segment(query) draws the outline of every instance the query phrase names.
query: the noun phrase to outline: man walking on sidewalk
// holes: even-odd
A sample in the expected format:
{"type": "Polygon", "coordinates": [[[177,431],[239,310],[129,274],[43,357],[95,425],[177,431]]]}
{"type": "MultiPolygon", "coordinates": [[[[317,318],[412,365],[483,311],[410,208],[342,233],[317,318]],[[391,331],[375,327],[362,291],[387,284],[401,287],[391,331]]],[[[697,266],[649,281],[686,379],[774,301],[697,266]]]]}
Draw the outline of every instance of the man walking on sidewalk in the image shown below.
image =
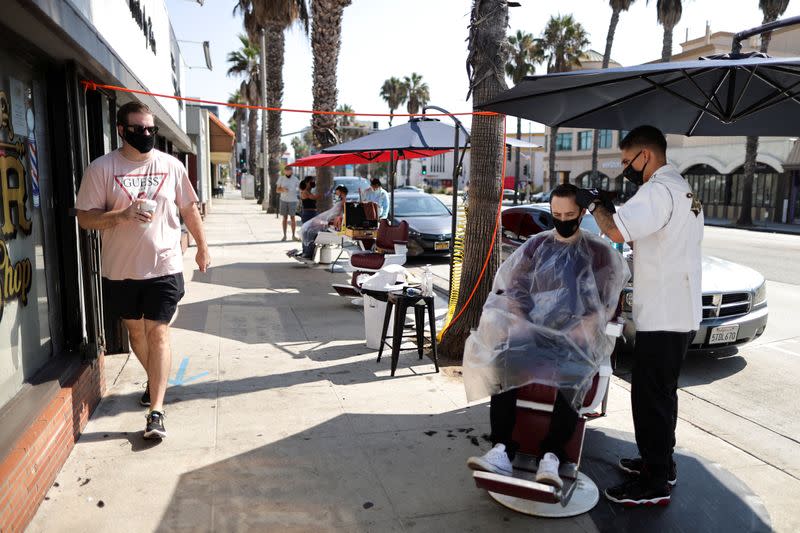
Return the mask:
{"type": "Polygon", "coordinates": [[[163,403],[171,364],[169,324],[184,293],[183,264],[180,242],[181,228],[179,213],[197,244],[196,262],[203,273],[211,263],[199,212],[196,206],[198,200],[182,163],[170,155],[153,149],[157,131],[152,112],[138,101],[121,106],[117,115],[117,130],[123,141],[123,147],[93,161],[85,171],[75,205],[81,228],[101,231],[104,304],[110,308],[113,316],[121,316],[128,331],[132,348],[147,373],[148,383],[140,402],[149,407],[144,438],[166,438],[163,403]]]}
{"type": "Polygon", "coordinates": [[[282,242],[287,240],[287,221],[291,218],[292,240],[299,240],[296,236],[296,223],[295,216],[297,208],[300,180],[292,175],[292,168],[287,166],[284,170],[284,175],[277,180],[276,192],[280,192],[279,215],[283,217],[282,222],[283,237],[282,242]]]}
{"type": "Polygon", "coordinates": [[[704,219],[701,206],[685,179],[666,161],[667,142],[662,132],[652,126],[641,126],[634,129],[619,143],[624,177],[640,187],[634,196],[614,214],[604,207],[596,189],[581,189],[577,197],[578,204],[590,211],[603,232],[616,243],[633,242],[634,269],[633,318],[637,329],[631,383],[631,401],[636,440],[641,457],[620,459],[619,467],[633,476],[630,481],[606,490],[608,500],[628,505],[669,504],[671,488],[677,482],[677,472],[673,457],[678,409],[677,388],[681,366],[702,317],[701,258],[704,219]]]}

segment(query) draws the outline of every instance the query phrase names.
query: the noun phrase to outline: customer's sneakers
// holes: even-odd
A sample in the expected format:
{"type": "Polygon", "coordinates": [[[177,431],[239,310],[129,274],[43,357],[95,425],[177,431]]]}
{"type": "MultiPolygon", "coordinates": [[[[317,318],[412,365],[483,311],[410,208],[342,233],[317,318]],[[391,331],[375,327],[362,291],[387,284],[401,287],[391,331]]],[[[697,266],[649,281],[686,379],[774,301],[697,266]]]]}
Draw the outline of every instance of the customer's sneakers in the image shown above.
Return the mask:
{"type": "Polygon", "coordinates": [[[535,479],[536,482],[552,486],[560,490],[563,486],[563,481],[559,474],[559,459],[555,454],[548,452],[542,458],[539,463],[535,479]]]}
{"type": "Polygon", "coordinates": [[[164,439],[167,435],[164,425],[164,413],[157,411],[150,411],[147,416],[147,424],[143,435],[145,439],[164,439]]]}
{"type": "Polygon", "coordinates": [[[281,240],[282,242],[287,241],[287,239],[286,235],[283,235],[283,236],[281,240]]]}
{"type": "Polygon", "coordinates": [[[467,466],[473,470],[490,472],[502,475],[511,476],[513,472],[513,468],[504,444],[498,443],[484,455],[479,457],[470,457],[467,462],[467,466]]]}
{"type": "Polygon", "coordinates": [[[151,404],[150,394],[149,387],[149,382],[146,382],[145,386],[145,390],[141,397],[139,402],[141,406],[149,407],[151,404]]]}
{"type": "Polygon", "coordinates": [[[610,501],[624,505],[628,507],[647,505],[652,506],[656,505],[665,506],[670,503],[670,487],[666,484],[660,487],[655,487],[649,486],[643,483],[642,479],[637,477],[619,485],[605,490],[604,494],[610,501]]]}
{"type": "MultiPolygon", "coordinates": [[[[624,458],[620,459],[618,464],[619,468],[629,474],[638,476],[640,475],[643,467],[643,461],[641,457],[635,458],[624,458]]],[[[672,460],[667,481],[670,486],[675,486],[677,482],[677,472],[676,463],[672,460]]]]}
{"type": "Polygon", "coordinates": [[[294,235],[292,237],[293,242],[294,241],[300,242],[301,240],[300,238],[294,235]]]}

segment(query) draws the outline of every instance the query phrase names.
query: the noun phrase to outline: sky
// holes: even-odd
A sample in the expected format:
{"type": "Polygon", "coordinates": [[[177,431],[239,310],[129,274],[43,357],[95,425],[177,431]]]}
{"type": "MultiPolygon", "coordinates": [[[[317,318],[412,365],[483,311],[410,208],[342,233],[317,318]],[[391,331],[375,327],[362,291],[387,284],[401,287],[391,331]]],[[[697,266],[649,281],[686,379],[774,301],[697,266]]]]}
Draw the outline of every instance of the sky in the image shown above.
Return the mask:
{"type": "MultiPolygon", "coordinates": [[[[454,113],[471,111],[472,101],[467,101],[466,42],[471,0],[353,0],[352,4],[344,9],[341,47],[338,65],[338,103],[350,105],[357,112],[388,113],[388,107],[378,94],[383,82],[393,76],[401,78],[415,72],[421,74],[430,89],[431,103],[454,113]]],[[[240,80],[226,76],[226,54],[241,47],[236,35],[243,32],[241,16],[232,16],[234,0],[206,0],[202,6],[194,0],[166,0],[177,40],[211,41],[213,71],[193,67],[187,72],[186,96],[223,101],[239,86],[240,80]]],[[[523,6],[509,9],[509,35],[520,29],[539,37],[551,15],[570,14],[588,31],[592,49],[603,54],[611,13],[608,2],[600,0],[518,0],[523,6]]],[[[763,19],[756,0],[683,0],[683,15],[673,34],[673,54],[681,51],[680,42],[702,36],[708,21],[712,31],[741,31],[759,25],[763,19]]],[[[626,66],[652,61],[661,57],[663,31],[656,19],[655,1],[636,0],[630,10],[621,14],[612,50],[611,58],[626,66]]],[[[283,108],[312,109],[312,54],[310,41],[299,26],[287,31],[285,56],[283,108]]],[[[285,134],[302,130],[309,125],[310,114],[284,113],[281,126],[285,134]]],[[[183,42],[182,49],[188,66],[204,65],[201,45],[183,42]]],[[[784,17],[800,15],[800,0],[789,4],[784,17]]],[[[542,125],[523,121],[523,131],[543,131],[542,125]]],[[[516,118],[509,118],[508,130],[516,129],[516,118]]],[[[221,117],[227,122],[230,111],[221,109],[221,117]]],[[[379,119],[381,129],[388,126],[388,118],[379,119]]],[[[394,126],[407,119],[395,118],[394,126]]],[[[469,117],[462,117],[463,122],[469,127],[469,117]]],[[[544,73],[545,67],[539,67],[536,73],[544,73]]],[[[291,135],[283,139],[289,145],[291,135]]]]}

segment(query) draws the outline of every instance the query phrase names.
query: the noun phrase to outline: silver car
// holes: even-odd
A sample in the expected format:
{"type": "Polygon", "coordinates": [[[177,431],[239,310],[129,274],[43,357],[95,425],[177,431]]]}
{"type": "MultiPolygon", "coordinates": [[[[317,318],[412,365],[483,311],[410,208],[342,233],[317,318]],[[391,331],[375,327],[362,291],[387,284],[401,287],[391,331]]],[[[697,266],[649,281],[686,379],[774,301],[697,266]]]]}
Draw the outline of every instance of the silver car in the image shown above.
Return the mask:
{"type": "MultiPolygon", "coordinates": [[[[703,256],[702,266],[703,312],[702,322],[690,346],[691,350],[714,350],[747,343],[762,335],[767,325],[768,312],[765,277],[751,268],[711,256],[703,256]]],[[[502,259],[506,257],[532,235],[553,228],[552,217],[548,203],[512,207],[502,212],[502,259]]],[[[623,292],[623,315],[626,319],[623,334],[627,348],[632,348],[636,333],[631,311],[633,296],[631,284],[623,292]]],[[[587,214],[581,224],[582,229],[600,234],[599,228],[591,215],[587,214]]],[[[632,265],[631,251],[626,245],[624,253],[632,265]]]]}

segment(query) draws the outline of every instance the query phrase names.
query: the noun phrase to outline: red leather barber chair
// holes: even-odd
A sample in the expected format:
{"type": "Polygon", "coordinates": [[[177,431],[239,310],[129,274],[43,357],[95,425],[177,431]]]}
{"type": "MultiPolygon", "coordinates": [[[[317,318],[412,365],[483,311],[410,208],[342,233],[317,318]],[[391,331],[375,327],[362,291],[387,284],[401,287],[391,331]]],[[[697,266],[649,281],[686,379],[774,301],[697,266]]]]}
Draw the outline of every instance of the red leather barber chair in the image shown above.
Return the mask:
{"type": "Polygon", "coordinates": [[[609,382],[612,371],[610,363],[601,366],[594,378],[591,388],[585,397],[576,429],[565,450],[569,460],[562,462],[559,473],[564,483],[561,489],[535,482],[535,475],[541,453],[539,447],[541,441],[548,431],[557,389],[553,387],[534,384],[519,389],[514,439],[521,446],[515,457],[513,477],[475,470],[473,477],[477,486],[488,491],[490,496],[502,505],[519,512],[535,516],[552,517],[567,517],[582,514],[592,509],[599,500],[599,491],[595,483],[579,470],[585,430],[587,420],[604,414],[609,382]]]}

